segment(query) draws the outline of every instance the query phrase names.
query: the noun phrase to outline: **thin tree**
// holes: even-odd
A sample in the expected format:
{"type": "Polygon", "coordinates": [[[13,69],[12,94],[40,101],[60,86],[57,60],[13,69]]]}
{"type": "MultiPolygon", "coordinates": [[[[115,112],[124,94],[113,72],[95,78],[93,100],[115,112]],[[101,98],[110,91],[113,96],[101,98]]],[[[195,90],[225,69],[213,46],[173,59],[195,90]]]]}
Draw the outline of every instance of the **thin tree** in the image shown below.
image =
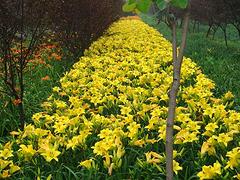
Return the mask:
{"type": "MultiPolygon", "coordinates": [[[[185,46],[186,48],[186,40],[187,36],[190,14],[188,3],[189,4],[188,0],[171,0],[167,1],[163,0],[157,0],[153,2],[155,2],[163,14],[161,16],[165,16],[164,20],[167,19],[167,23],[171,29],[172,33],[172,41],[173,63],[173,82],[169,94],[169,102],[167,123],[166,134],[166,174],[167,180],[173,180],[173,130],[174,122],[176,107],[177,103],[176,102],[178,92],[180,84],[181,74],[181,69],[185,46]],[[175,16],[171,12],[171,7],[175,7],[185,9],[186,7],[183,18],[182,36],[181,43],[179,53],[177,51],[177,20],[175,16]]],[[[153,1],[149,0],[143,0],[139,1],[135,0],[128,0],[123,7],[123,11],[133,11],[137,10],[144,13],[148,12],[148,11],[151,6],[153,1]]]]}
{"type": "Polygon", "coordinates": [[[39,41],[43,35],[44,31],[46,30],[44,24],[44,15],[46,15],[46,10],[42,7],[46,7],[46,1],[42,0],[38,1],[28,0],[6,0],[0,2],[0,51],[2,62],[0,68],[3,74],[1,81],[3,81],[4,85],[0,90],[12,99],[17,108],[19,112],[19,118],[20,126],[23,130],[26,119],[24,104],[25,85],[24,80],[24,72],[27,66],[28,60],[33,53],[36,48],[39,41]],[[14,50],[15,47],[17,50],[17,54],[14,50]],[[35,8],[35,11],[32,9],[35,8]]]}

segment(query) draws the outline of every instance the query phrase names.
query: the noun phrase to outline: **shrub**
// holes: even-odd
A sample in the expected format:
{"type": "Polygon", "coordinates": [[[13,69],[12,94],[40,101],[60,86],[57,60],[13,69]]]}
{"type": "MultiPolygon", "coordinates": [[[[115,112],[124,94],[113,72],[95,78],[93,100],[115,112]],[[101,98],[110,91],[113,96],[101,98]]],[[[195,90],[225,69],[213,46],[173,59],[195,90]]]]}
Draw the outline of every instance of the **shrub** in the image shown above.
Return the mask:
{"type": "MultiPolygon", "coordinates": [[[[59,169],[65,178],[64,172],[68,169],[70,174],[84,178],[105,178],[109,176],[113,178],[150,179],[156,178],[165,179],[165,156],[164,149],[168,99],[168,92],[172,81],[171,44],[156,31],[139,20],[124,19],[113,24],[104,36],[92,44],[85,54],[64,77],[60,79],[61,86],[53,88],[53,93],[43,105],[45,111],[34,114],[32,118],[34,123],[26,126],[24,131],[12,132],[15,137],[12,141],[12,149],[6,144],[0,152],[0,159],[3,164],[17,158],[17,165],[21,167],[20,175],[45,177],[49,175],[58,178],[56,169],[59,169]],[[6,145],[9,150],[8,156],[4,155],[6,145]],[[39,172],[31,175],[32,171],[39,172]]],[[[188,58],[184,58],[181,86],[178,96],[178,103],[176,121],[174,127],[174,172],[179,179],[199,177],[212,179],[224,177],[229,179],[235,176],[239,178],[239,160],[240,152],[239,141],[240,113],[231,109],[233,96],[229,91],[220,99],[213,97],[214,83],[203,74],[197,65],[188,58]]],[[[11,173],[11,166],[1,166],[1,175],[11,173]]]]}
{"type": "MultiPolygon", "coordinates": [[[[16,108],[11,108],[18,111],[19,118],[19,122],[10,122],[13,124],[20,124],[21,128],[23,128],[27,118],[25,110],[25,71],[27,71],[27,67],[28,61],[35,52],[37,47],[42,39],[45,32],[47,22],[46,18],[47,14],[46,7],[47,2],[44,0],[35,1],[31,0],[5,0],[0,3],[0,72],[0,95],[4,94],[4,99],[9,99],[13,101],[16,108]]],[[[4,119],[1,124],[6,124],[6,126],[11,126],[8,122],[9,120],[4,119]]],[[[0,134],[9,128],[3,127],[0,134]]],[[[2,97],[0,101],[4,101],[2,97]]]]}

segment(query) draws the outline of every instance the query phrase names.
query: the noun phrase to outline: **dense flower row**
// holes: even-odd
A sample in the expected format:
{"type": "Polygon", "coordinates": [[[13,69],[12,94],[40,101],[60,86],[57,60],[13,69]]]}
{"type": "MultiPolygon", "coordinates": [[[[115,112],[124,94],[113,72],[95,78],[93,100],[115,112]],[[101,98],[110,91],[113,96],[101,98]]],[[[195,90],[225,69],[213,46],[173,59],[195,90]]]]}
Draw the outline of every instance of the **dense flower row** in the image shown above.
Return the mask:
{"type": "MultiPolygon", "coordinates": [[[[94,169],[102,172],[106,171],[110,175],[122,170],[122,166],[127,163],[127,166],[140,168],[143,172],[150,168],[164,175],[165,159],[164,147],[168,101],[168,93],[172,81],[171,50],[171,44],[155,30],[139,20],[124,19],[117,22],[112,25],[104,36],[94,43],[80,60],[60,81],[61,86],[53,88],[53,93],[43,105],[45,111],[33,115],[34,124],[27,125],[24,131],[11,133],[17,138],[14,142],[16,150],[7,156],[3,154],[5,149],[11,147],[5,145],[0,152],[0,177],[18,170],[18,166],[14,165],[11,160],[13,154],[18,158],[19,166],[25,162],[31,162],[35,159],[43,157],[48,164],[60,160],[64,162],[63,158],[68,152],[72,153],[82,151],[83,155],[79,154],[76,157],[80,164],[79,168],[94,169]],[[8,161],[11,165],[4,165],[8,161]],[[139,152],[133,155],[130,152],[139,152]]],[[[214,85],[189,58],[184,58],[180,91],[178,95],[178,103],[176,119],[174,127],[174,150],[174,173],[181,178],[196,175],[201,179],[210,179],[224,177],[228,179],[234,177],[240,179],[240,113],[231,110],[233,96],[229,91],[220,99],[213,97],[214,85]]]]}

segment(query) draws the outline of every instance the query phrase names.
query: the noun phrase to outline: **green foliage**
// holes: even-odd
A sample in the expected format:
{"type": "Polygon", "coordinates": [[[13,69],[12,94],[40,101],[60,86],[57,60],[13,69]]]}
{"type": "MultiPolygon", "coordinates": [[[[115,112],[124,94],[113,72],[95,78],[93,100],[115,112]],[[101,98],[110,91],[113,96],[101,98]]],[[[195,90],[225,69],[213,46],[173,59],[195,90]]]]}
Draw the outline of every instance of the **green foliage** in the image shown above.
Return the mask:
{"type": "Polygon", "coordinates": [[[163,0],[128,0],[123,6],[123,11],[127,12],[138,11],[139,11],[143,13],[147,13],[153,2],[155,2],[160,10],[164,10],[167,6],[171,5],[171,6],[183,9],[187,8],[188,0],[169,0],[171,1],[163,0]]]}
{"type": "Polygon", "coordinates": [[[167,2],[164,0],[156,0],[156,3],[158,7],[160,10],[164,10],[167,6],[167,2]]]}
{"type": "Polygon", "coordinates": [[[147,13],[151,5],[152,1],[148,0],[139,0],[137,3],[137,4],[136,8],[140,11],[144,13],[147,13]]]}
{"type": "Polygon", "coordinates": [[[187,7],[188,1],[189,0],[171,0],[170,3],[171,5],[178,8],[185,9],[187,7]]]}
{"type": "Polygon", "coordinates": [[[135,10],[136,6],[137,6],[135,2],[132,3],[128,2],[130,3],[125,3],[123,6],[123,11],[127,12],[131,12],[135,10]]]}

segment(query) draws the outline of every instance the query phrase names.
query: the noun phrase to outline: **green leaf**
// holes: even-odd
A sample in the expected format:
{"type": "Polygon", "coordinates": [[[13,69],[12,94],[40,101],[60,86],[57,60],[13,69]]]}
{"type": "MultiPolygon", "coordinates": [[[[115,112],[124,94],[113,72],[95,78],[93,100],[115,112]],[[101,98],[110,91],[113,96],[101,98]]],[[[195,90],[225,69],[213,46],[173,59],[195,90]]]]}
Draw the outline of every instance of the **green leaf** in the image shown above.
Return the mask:
{"type": "Polygon", "coordinates": [[[131,2],[133,3],[128,4],[130,3],[126,3],[122,6],[122,10],[125,12],[131,12],[135,10],[136,6],[136,2],[131,2]]]}
{"type": "Polygon", "coordinates": [[[164,0],[156,0],[156,3],[160,11],[161,9],[161,11],[164,10],[167,6],[167,2],[164,0]]]}
{"type": "Polygon", "coordinates": [[[151,5],[152,1],[150,0],[141,0],[137,1],[137,6],[136,6],[138,10],[144,13],[147,13],[151,5]]]}
{"type": "Polygon", "coordinates": [[[136,3],[136,0],[128,0],[127,3],[130,4],[136,3]]]}
{"type": "Polygon", "coordinates": [[[170,2],[172,6],[179,8],[185,9],[186,8],[188,4],[188,0],[171,0],[170,2]]]}

